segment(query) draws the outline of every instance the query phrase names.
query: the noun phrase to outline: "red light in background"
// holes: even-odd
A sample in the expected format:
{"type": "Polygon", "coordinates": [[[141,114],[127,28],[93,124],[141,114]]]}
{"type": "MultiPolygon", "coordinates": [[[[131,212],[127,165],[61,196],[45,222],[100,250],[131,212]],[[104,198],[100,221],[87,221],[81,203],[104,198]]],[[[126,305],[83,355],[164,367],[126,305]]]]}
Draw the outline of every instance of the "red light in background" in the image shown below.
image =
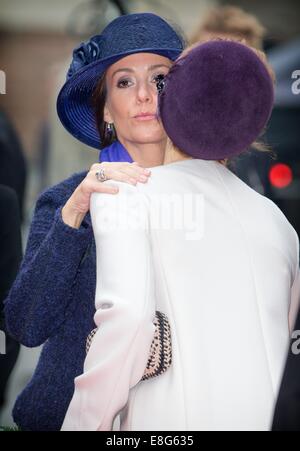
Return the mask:
{"type": "Polygon", "coordinates": [[[277,163],[270,169],[269,174],[269,179],[272,185],[277,188],[284,188],[291,184],[293,177],[292,171],[290,167],[288,165],[280,163],[277,163]]]}

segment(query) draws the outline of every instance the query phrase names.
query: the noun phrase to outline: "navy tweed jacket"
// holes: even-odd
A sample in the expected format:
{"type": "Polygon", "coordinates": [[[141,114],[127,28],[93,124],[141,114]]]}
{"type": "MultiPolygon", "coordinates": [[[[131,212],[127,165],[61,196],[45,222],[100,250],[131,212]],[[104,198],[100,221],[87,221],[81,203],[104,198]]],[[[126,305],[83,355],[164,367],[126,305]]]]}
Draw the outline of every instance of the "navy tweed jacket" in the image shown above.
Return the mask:
{"type": "Polygon", "coordinates": [[[23,430],[44,431],[53,431],[60,430],[65,414],[73,394],[74,378],[82,373],[85,356],[85,344],[87,335],[95,327],[93,317],[95,312],[94,301],[96,282],[96,251],[89,212],[78,230],[70,227],[62,221],[61,210],[69,197],[88,172],[76,173],[66,180],[48,189],[41,194],[37,202],[24,257],[18,274],[5,302],[5,315],[6,327],[11,336],[27,347],[36,347],[44,344],[37,367],[29,383],[17,398],[13,411],[14,422],[23,430]]]}

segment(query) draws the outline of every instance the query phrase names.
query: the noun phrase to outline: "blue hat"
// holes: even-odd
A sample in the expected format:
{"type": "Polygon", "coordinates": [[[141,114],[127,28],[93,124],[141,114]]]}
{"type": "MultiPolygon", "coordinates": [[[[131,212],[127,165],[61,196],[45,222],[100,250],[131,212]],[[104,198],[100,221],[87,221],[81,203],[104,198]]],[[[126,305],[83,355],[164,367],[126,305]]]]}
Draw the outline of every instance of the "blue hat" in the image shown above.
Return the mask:
{"type": "Polygon", "coordinates": [[[59,118],[66,129],[76,138],[88,145],[99,149],[101,145],[100,138],[96,123],[95,113],[91,102],[92,94],[98,81],[108,67],[122,58],[132,54],[146,52],[158,54],[173,60],[177,58],[184,48],[184,41],[165,20],[152,13],[140,13],[120,16],[114,20],[105,28],[101,34],[94,36],[88,41],[82,44],[73,51],[73,59],[67,74],[67,79],[58,96],[57,103],[57,110],[59,118]]]}

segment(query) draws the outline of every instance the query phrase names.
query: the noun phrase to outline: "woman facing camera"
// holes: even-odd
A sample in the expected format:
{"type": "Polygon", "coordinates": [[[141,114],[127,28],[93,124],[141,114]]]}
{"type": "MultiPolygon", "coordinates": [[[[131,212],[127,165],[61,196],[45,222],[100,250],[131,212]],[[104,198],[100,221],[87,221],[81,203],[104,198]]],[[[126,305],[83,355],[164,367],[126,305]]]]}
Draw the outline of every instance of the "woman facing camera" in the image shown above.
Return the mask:
{"type": "Polygon", "coordinates": [[[5,310],[7,328],[12,336],[26,346],[34,347],[45,343],[35,372],[31,380],[17,399],[13,413],[14,421],[24,430],[60,430],[74,390],[74,378],[82,373],[87,336],[94,327],[96,272],[96,251],[90,216],[90,197],[93,192],[112,195],[117,193],[118,187],[100,182],[106,179],[125,182],[133,186],[138,182],[146,183],[150,175],[149,167],[162,164],[167,138],[160,120],[156,117],[157,99],[156,82],[166,75],[172,63],[183,50],[183,40],[169,24],[158,16],[149,13],[125,15],[114,20],[103,31],[75,49],[66,82],[60,92],[57,105],[59,117],[68,131],[81,141],[101,151],[90,170],[72,176],[66,180],[42,193],[37,202],[25,255],[20,271],[6,301],[5,310]],[[131,95],[126,97],[128,90],[131,95]]]}

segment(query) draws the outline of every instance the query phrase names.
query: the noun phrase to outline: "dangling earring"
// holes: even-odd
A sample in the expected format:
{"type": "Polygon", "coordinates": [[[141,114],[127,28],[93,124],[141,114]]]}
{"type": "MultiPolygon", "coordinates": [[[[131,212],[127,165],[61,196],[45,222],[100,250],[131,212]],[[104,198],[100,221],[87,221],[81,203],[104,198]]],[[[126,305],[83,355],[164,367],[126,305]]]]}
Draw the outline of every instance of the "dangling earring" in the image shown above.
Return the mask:
{"type": "Polygon", "coordinates": [[[112,134],[113,132],[113,124],[109,123],[107,123],[107,132],[108,134],[112,134]]]}

